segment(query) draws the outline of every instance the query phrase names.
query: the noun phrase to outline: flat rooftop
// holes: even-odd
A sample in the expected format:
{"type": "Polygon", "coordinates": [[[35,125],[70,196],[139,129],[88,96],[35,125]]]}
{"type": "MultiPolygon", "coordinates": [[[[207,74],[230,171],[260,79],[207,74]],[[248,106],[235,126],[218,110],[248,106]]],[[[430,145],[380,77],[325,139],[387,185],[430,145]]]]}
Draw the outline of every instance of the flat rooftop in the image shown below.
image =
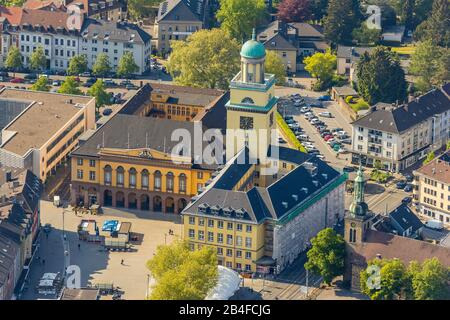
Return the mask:
{"type": "Polygon", "coordinates": [[[80,104],[85,105],[94,98],[90,97],[24,90],[19,89],[5,88],[0,93],[0,101],[10,100],[26,103],[30,106],[4,128],[4,137],[8,136],[6,132],[16,133],[1,147],[6,150],[22,156],[29,150],[33,148],[39,148],[45,143],[77,113],[81,108],[80,104]]]}

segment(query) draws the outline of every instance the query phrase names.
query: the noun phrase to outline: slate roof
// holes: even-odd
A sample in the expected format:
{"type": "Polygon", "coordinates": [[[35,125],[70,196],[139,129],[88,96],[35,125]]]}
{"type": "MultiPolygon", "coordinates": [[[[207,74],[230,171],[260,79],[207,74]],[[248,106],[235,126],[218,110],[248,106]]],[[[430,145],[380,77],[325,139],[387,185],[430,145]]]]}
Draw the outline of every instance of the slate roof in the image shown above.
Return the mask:
{"type": "Polygon", "coordinates": [[[369,53],[375,48],[371,47],[352,47],[348,46],[338,45],[337,52],[337,57],[340,58],[352,58],[353,60],[354,61],[359,60],[360,56],[362,56],[365,52],[369,52],[369,53]]]}
{"type": "Polygon", "coordinates": [[[278,220],[290,213],[302,203],[342,174],[319,159],[296,150],[280,147],[279,160],[297,164],[297,167],[267,187],[254,186],[249,191],[232,191],[236,184],[254,166],[248,163],[238,164],[237,159],[245,153],[246,149],[242,150],[232,159],[226,165],[200,195],[193,198],[191,203],[184,209],[183,213],[190,214],[199,214],[199,206],[204,203],[210,206],[244,208],[248,214],[239,219],[259,222],[264,219],[278,220]]]}
{"type": "Polygon", "coordinates": [[[100,41],[106,40],[109,41],[116,41],[132,43],[145,44],[151,40],[151,36],[137,25],[126,22],[112,22],[100,20],[89,19],[84,20],[83,26],[81,32],[83,38],[90,39],[96,39],[100,41]]]}
{"type": "Polygon", "coordinates": [[[319,25],[314,24],[297,22],[294,22],[289,24],[297,29],[299,38],[324,38],[323,31],[323,27],[319,25]]]}
{"type": "Polygon", "coordinates": [[[157,20],[158,22],[163,21],[203,21],[204,3],[206,1],[194,0],[167,0],[160,3],[158,13],[157,20]]]}
{"type": "Polygon", "coordinates": [[[442,91],[448,91],[449,84],[446,84],[443,89],[434,89],[410,102],[397,107],[392,107],[391,105],[383,103],[379,103],[374,106],[374,111],[370,112],[352,123],[355,125],[378,130],[397,134],[403,132],[436,114],[440,114],[446,111],[450,110],[450,97],[442,91]]]}
{"type": "Polygon", "coordinates": [[[11,271],[14,267],[15,260],[17,252],[20,246],[10,239],[0,234],[0,287],[2,287],[6,282],[11,271]]]}
{"type": "MultiPolygon", "coordinates": [[[[410,209],[406,204],[402,204],[391,212],[389,213],[390,219],[395,221],[402,230],[399,231],[403,232],[412,227],[412,233],[414,233],[418,230],[424,226],[420,220],[410,209]]],[[[396,226],[394,223],[394,227],[396,226]]]]}
{"type": "Polygon", "coordinates": [[[287,40],[282,34],[278,33],[276,33],[267,39],[264,43],[265,48],[269,50],[271,49],[284,50],[296,50],[296,47],[287,40]]]}

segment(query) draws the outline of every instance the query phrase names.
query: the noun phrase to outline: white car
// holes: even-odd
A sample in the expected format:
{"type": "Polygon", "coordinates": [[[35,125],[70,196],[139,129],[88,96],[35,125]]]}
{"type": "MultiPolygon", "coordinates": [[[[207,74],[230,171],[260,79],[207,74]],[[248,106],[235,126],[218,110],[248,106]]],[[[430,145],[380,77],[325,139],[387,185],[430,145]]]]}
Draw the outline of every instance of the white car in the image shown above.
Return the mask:
{"type": "Polygon", "coordinates": [[[310,112],[311,108],[307,107],[302,107],[300,110],[300,112],[305,113],[310,112]]]}
{"type": "Polygon", "coordinates": [[[331,118],[334,116],[330,113],[332,112],[320,112],[318,115],[322,117],[326,117],[331,118]]]}
{"type": "Polygon", "coordinates": [[[319,123],[321,121],[319,119],[315,118],[313,119],[311,119],[310,123],[314,125],[315,124],[319,123]]]}
{"type": "Polygon", "coordinates": [[[321,160],[324,160],[325,158],[325,156],[321,154],[319,154],[315,156],[321,160]]]}

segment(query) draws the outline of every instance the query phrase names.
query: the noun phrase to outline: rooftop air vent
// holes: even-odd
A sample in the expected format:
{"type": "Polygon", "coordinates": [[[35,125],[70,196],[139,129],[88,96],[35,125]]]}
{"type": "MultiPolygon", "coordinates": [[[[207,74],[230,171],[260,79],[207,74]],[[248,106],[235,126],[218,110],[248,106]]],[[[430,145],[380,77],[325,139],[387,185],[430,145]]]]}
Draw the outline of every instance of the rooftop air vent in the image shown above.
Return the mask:
{"type": "Polygon", "coordinates": [[[297,194],[293,194],[292,197],[294,200],[295,201],[297,202],[298,200],[298,195],[297,194]]]}
{"type": "Polygon", "coordinates": [[[308,194],[308,188],[304,187],[300,189],[302,190],[301,191],[305,193],[306,194],[308,194]]]}
{"type": "Polygon", "coordinates": [[[282,202],[282,206],[286,209],[288,208],[288,202],[282,202]]]}
{"type": "Polygon", "coordinates": [[[312,162],[305,162],[304,165],[305,168],[312,177],[313,177],[317,174],[318,170],[317,165],[312,162]]]}

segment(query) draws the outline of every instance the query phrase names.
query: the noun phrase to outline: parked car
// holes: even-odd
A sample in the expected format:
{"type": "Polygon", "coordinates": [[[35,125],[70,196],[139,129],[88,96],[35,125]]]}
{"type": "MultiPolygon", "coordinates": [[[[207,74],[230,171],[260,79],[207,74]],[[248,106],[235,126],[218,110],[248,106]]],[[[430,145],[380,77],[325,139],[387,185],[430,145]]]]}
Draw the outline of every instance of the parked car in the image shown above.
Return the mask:
{"type": "Polygon", "coordinates": [[[113,110],[109,108],[105,108],[102,113],[105,117],[106,116],[110,115],[113,111],[113,110]]]}
{"type": "Polygon", "coordinates": [[[128,90],[137,90],[139,87],[138,86],[131,83],[125,86],[127,87],[124,87],[128,90]]]}
{"type": "Polygon", "coordinates": [[[405,188],[407,183],[406,182],[402,180],[403,181],[398,181],[396,184],[396,188],[399,189],[403,189],[405,188]]]}
{"type": "Polygon", "coordinates": [[[443,222],[438,220],[430,220],[425,222],[425,226],[432,229],[439,230],[443,229],[444,227],[443,222]]]}
{"type": "Polygon", "coordinates": [[[340,141],[341,143],[350,145],[352,144],[352,140],[349,138],[345,139],[341,139],[340,141]]]}
{"type": "Polygon", "coordinates": [[[404,176],[407,182],[412,182],[414,180],[414,176],[411,174],[405,174],[404,176]]]}
{"type": "Polygon", "coordinates": [[[37,79],[37,74],[33,73],[29,74],[27,74],[24,76],[24,80],[33,80],[37,79]]]}
{"type": "Polygon", "coordinates": [[[321,101],[331,101],[331,97],[328,95],[324,95],[322,96],[321,96],[316,100],[321,101]]]}
{"type": "Polygon", "coordinates": [[[53,80],[52,85],[53,86],[60,86],[61,84],[61,80],[53,80]]]}
{"type": "Polygon", "coordinates": [[[18,77],[11,79],[10,82],[13,83],[23,83],[25,82],[23,78],[19,78],[18,77]]]}
{"type": "Polygon", "coordinates": [[[311,111],[311,108],[306,106],[304,108],[303,106],[300,110],[300,112],[305,113],[311,111]]]}
{"type": "Polygon", "coordinates": [[[342,131],[345,129],[341,128],[335,128],[330,131],[332,132],[337,132],[342,131]]]}
{"type": "Polygon", "coordinates": [[[317,119],[312,119],[311,118],[310,123],[314,125],[315,124],[319,123],[319,120],[317,119]]]}
{"type": "Polygon", "coordinates": [[[334,118],[333,117],[333,116],[331,112],[320,112],[318,115],[322,117],[334,118]]]}
{"type": "Polygon", "coordinates": [[[355,168],[351,166],[345,166],[343,169],[343,171],[348,173],[356,171],[355,170],[355,168]]]}
{"type": "Polygon", "coordinates": [[[331,135],[326,135],[324,138],[325,141],[330,141],[328,140],[333,139],[333,136],[331,135]]]}
{"type": "Polygon", "coordinates": [[[4,78],[9,78],[9,76],[8,72],[4,71],[0,71],[0,76],[4,78]]]}
{"type": "Polygon", "coordinates": [[[412,192],[413,188],[412,184],[407,184],[403,190],[406,192],[412,192]]]}
{"type": "Polygon", "coordinates": [[[111,79],[107,79],[103,81],[104,86],[107,87],[116,87],[117,85],[118,84],[111,79]]]}
{"type": "Polygon", "coordinates": [[[314,102],[310,102],[309,105],[311,107],[321,108],[323,107],[323,103],[320,101],[312,101],[314,102]]]}
{"type": "Polygon", "coordinates": [[[78,76],[88,77],[91,77],[91,73],[88,71],[82,73],[78,76]]]}

